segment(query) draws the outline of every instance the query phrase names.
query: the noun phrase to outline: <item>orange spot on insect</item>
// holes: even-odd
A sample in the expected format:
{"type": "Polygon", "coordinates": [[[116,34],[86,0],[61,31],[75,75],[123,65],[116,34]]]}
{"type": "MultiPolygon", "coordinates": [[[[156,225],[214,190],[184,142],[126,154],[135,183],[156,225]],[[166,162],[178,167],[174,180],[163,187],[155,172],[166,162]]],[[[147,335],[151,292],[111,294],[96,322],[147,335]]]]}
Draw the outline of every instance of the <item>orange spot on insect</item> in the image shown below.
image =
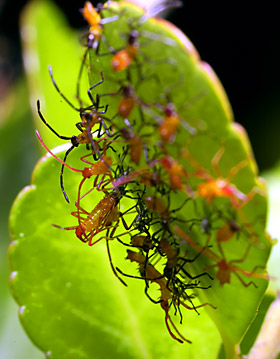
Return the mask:
{"type": "Polygon", "coordinates": [[[131,112],[135,105],[135,101],[134,97],[130,96],[127,96],[122,99],[119,105],[118,110],[119,115],[120,115],[124,118],[128,118],[131,112]]]}
{"type": "Polygon", "coordinates": [[[160,137],[163,142],[169,142],[173,141],[180,123],[180,120],[178,115],[173,104],[172,103],[168,103],[164,109],[164,118],[162,122],[159,127],[159,133],[160,137]]]}
{"type": "Polygon", "coordinates": [[[113,56],[112,61],[112,66],[114,71],[116,72],[120,72],[128,68],[130,65],[135,59],[138,53],[139,49],[138,39],[139,33],[135,30],[133,30],[130,34],[128,39],[128,43],[125,48],[119,51],[113,56]]]}
{"type": "Polygon", "coordinates": [[[183,181],[187,179],[187,174],[185,170],[182,165],[181,165],[170,157],[169,156],[165,156],[161,161],[162,165],[165,170],[169,175],[170,187],[174,190],[182,190],[183,188],[183,181]]]}
{"type": "Polygon", "coordinates": [[[173,140],[178,128],[180,121],[178,117],[176,116],[173,116],[169,117],[165,117],[164,121],[162,123],[159,128],[159,133],[161,138],[163,142],[170,142],[173,140]]]}
{"type": "Polygon", "coordinates": [[[214,179],[203,183],[198,184],[197,187],[197,191],[198,195],[203,197],[208,200],[211,200],[217,197],[228,195],[228,194],[225,190],[225,189],[227,185],[226,181],[225,181],[221,179],[214,179]]]}
{"type": "Polygon", "coordinates": [[[114,71],[116,72],[120,72],[129,67],[134,58],[130,57],[126,50],[122,50],[119,52],[113,57],[112,62],[112,66],[114,71]]]}

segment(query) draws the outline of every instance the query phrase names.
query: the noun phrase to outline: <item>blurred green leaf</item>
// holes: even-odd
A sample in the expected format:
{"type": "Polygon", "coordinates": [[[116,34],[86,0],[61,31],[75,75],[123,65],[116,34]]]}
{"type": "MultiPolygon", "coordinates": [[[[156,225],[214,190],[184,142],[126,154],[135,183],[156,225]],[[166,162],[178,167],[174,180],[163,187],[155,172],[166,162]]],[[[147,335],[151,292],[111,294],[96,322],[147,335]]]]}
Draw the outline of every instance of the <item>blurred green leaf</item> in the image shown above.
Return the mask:
{"type": "Polygon", "coordinates": [[[268,262],[268,273],[274,277],[274,279],[270,281],[269,290],[275,293],[280,289],[279,263],[280,257],[280,244],[278,238],[280,238],[279,223],[279,216],[280,194],[279,188],[280,172],[279,162],[275,167],[269,171],[266,171],[263,175],[267,183],[268,189],[268,194],[270,206],[269,205],[269,209],[268,226],[267,224],[268,231],[271,236],[274,243],[274,247],[268,262]]]}
{"type": "Polygon", "coordinates": [[[0,128],[0,176],[1,190],[0,225],[1,230],[0,235],[0,341],[0,358],[18,359],[19,357],[23,358],[38,359],[40,354],[37,348],[35,348],[27,337],[18,319],[17,306],[10,294],[8,281],[9,275],[9,271],[7,257],[7,248],[10,243],[10,238],[8,228],[8,221],[10,208],[16,195],[21,188],[30,181],[30,175],[35,162],[39,157],[39,153],[34,136],[31,118],[31,113],[28,102],[28,93],[26,84],[21,78],[7,94],[0,104],[0,115],[1,119],[0,128]]]}
{"type": "MultiPolygon", "coordinates": [[[[38,116],[36,102],[40,100],[42,113],[49,124],[54,127],[59,134],[70,137],[75,129],[75,125],[77,116],[71,107],[62,100],[53,84],[47,67],[51,65],[54,78],[59,88],[74,106],[78,106],[78,102],[75,97],[76,91],[76,83],[81,63],[82,56],[84,51],[79,41],[79,34],[69,27],[63,15],[51,1],[35,0],[29,3],[24,10],[21,19],[21,33],[24,63],[30,92],[30,101],[34,119],[37,127],[48,145],[52,147],[62,143],[42,122],[38,116]]],[[[88,79],[84,75],[82,84],[87,88],[88,79]]],[[[77,10],[77,16],[81,16],[77,10]]]]}

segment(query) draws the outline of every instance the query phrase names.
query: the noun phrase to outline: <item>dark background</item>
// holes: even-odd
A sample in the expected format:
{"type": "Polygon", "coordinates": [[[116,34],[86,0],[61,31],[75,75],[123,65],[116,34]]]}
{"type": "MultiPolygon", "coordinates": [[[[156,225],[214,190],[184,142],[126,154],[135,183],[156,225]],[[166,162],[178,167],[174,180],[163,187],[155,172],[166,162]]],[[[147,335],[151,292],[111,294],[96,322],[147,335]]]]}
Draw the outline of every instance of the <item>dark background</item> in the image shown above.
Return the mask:
{"type": "MultiPolygon", "coordinates": [[[[223,84],[232,105],[236,121],[242,124],[246,129],[249,135],[260,170],[266,169],[274,165],[280,157],[280,150],[278,145],[280,128],[280,92],[279,85],[280,77],[278,52],[280,33],[277,19],[273,20],[273,16],[277,17],[278,11],[270,7],[269,3],[262,4],[262,8],[254,3],[251,8],[245,8],[237,3],[228,3],[223,7],[219,4],[212,2],[185,1],[184,9],[177,9],[169,16],[170,20],[185,32],[194,44],[200,54],[201,58],[212,66],[223,84]]],[[[0,1],[0,100],[22,72],[22,65],[20,49],[18,21],[20,12],[27,1],[16,2],[7,0],[0,1]]],[[[56,4],[62,8],[73,27],[82,28],[86,26],[85,22],[77,10],[84,6],[84,1],[76,0],[74,6],[65,0],[55,0],[56,4]]]]}

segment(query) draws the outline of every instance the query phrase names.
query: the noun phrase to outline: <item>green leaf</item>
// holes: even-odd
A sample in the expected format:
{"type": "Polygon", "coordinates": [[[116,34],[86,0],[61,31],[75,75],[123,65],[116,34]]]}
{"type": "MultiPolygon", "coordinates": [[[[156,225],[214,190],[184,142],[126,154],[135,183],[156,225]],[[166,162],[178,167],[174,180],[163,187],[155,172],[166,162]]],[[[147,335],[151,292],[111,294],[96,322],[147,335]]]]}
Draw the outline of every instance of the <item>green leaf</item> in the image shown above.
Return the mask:
{"type": "MultiPolygon", "coordinates": [[[[160,102],[160,97],[168,94],[177,109],[179,109],[181,118],[187,121],[199,131],[193,138],[188,131],[181,128],[176,137],[176,142],[168,147],[168,153],[173,155],[175,159],[184,159],[184,153],[192,153],[185,158],[195,158],[201,169],[207,169],[213,177],[222,176],[227,179],[232,168],[236,168],[246,159],[248,164],[230,179],[244,194],[254,190],[258,193],[236,213],[250,226],[246,227],[250,233],[223,244],[226,260],[242,259],[250,240],[257,240],[250,250],[245,266],[242,262],[240,267],[250,272],[257,266],[265,266],[272,245],[264,232],[267,206],[265,192],[262,182],[256,177],[257,171],[248,139],[244,129],[233,121],[231,109],[221,85],[209,65],[201,61],[193,46],[185,36],[166,22],[152,19],[138,27],[139,33],[146,31],[152,34],[157,34],[157,38],[146,42],[142,39],[143,45],[140,49],[143,60],[140,66],[143,74],[147,74],[137,90],[137,96],[146,99],[147,103],[160,102]],[[213,163],[216,153],[223,148],[224,153],[216,164],[219,170],[215,170],[213,163]],[[176,44],[167,47],[165,42],[175,40],[176,44]],[[158,78],[160,82],[148,80],[158,78]],[[170,59],[177,65],[170,65],[170,59]]],[[[213,282],[212,289],[200,293],[203,300],[216,306],[217,310],[208,310],[220,331],[225,345],[228,357],[232,356],[236,346],[246,331],[255,315],[256,311],[267,285],[267,280],[253,278],[259,288],[245,287],[233,274],[230,285],[220,286],[219,281],[213,282]]],[[[109,44],[115,49],[126,45],[120,36],[125,39],[130,32],[129,19],[134,19],[134,24],[142,15],[141,10],[132,5],[125,3],[115,7],[121,13],[117,31],[114,23],[109,23],[104,32],[109,44]]],[[[92,50],[90,60],[91,69],[90,76],[92,86],[97,81],[96,72],[108,74],[102,86],[104,92],[116,92],[126,78],[126,74],[112,75],[111,56],[104,56],[101,60],[92,50]]],[[[193,264],[198,274],[213,263],[203,256],[193,264]]],[[[205,238],[198,229],[190,232],[186,226],[185,231],[203,247],[205,238]]],[[[184,219],[197,218],[197,210],[184,207],[180,214],[184,219]]],[[[110,102],[109,117],[117,114],[117,107],[110,102]]],[[[141,122],[141,117],[134,112],[133,120],[136,128],[141,122]]],[[[210,209],[202,209],[199,201],[197,205],[202,212],[201,217],[209,215],[210,209]]],[[[182,200],[182,192],[179,192],[176,199],[178,207],[182,200]]],[[[131,78],[137,78],[137,69],[131,71],[131,78]]],[[[190,170],[190,163],[186,160],[185,167],[190,170]]],[[[225,202],[224,208],[225,214],[229,209],[225,202]]],[[[154,133],[155,143],[158,137],[154,133]]],[[[216,248],[216,253],[221,255],[216,248]]],[[[133,86],[137,86],[136,80],[133,86]]],[[[95,89],[100,93],[101,89],[95,89]]],[[[245,282],[251,281],[245,278],[245,282]]]]}
{"type": "Polygon", "coordinates": [[[39,157],[39,151],[36,153],[36,142],[32,130],[31,113],[28,102],[28,93],[26,84],[24,80],[20,79],[0,102],[0,110],[1,116],[0,135],[1,139],[0,146],[0,182],[3,189],[1,193],[0,225],[1,229],[0,238],[0,332],[0,357],[15,359],[20,357],[23,358],[38,359],[40,354],[37,348],[35,348],[27,337],[18,319],[17,306],[10,294],[8,279],[9,277],[9,269],[7,255],[7,249],[10,242],[8,227],[9,212],[15,197],[20,189],[25,185],[30,182],[30,173],[36,161],[39,157]]]}
{"type": "MultiPolygon", "coordinates": [[[[75,220],[69,214],[76,207],[65,202],[58,186],[58,176],[60,164],[52,158],[44,157],[36,167],[31,186],[25,188],[19,195],[13,207],[10,219],[10,226],[13,240],[9,253],[11,265],[11,284],[12,292],[20,307],[20,319],[31,340],[51,358],[105,358],[113,355],[117,358],[153,358],[165,356],[176,358],[186,356],[191,358],[204,357],[209,349],[213,354],[218,352],[220,343],[219,336],[213,324],[202,309],[200,317],[193,311],[184,314],[183,325],[177,324],[186,337],[192,340],[193,344],[180,345],[169,336],[164,324],[164,314],[160,307],[150,302],[144,294],[142,280],[128,280],[128,289],[122,285],[113,274],[108,259],[105,243],[101,242],[90,248],[76,239],[72,231],[67,231],[52,227],[52,224],[67,226],[75,225],[75,220]]],[[[113,264],[131,273],[131,266],[124,260],[126,249],[114,240],[111,245],[113,264]]],[[[66,186],[69,190],[69,196],[75,197],[80,178],[68,170],[66,186]]],[[[77,150],[72,157],[73,165],[79,165],[81,153],[77,150]]]]}
{"type": "MultiPolygon", "coordinates": [[[[194,343],[181,345],[169,336],[164,323],[164,313],[160,306],[150,302],[144,294],[145,281],[133,279],[127,280],[128,288],[122,286],[111,271],[105,245],[102,241],[91,248],[78,241],[73,232],[55,228],[51,225],[76,226],[76,219],[69,214],[76,208],[65,203],[59,188],[59,163],[53,159],[44,158],[36,168],[31,186],[23,190],[15,202],[11,215],[11,229],[13,244],[10,249],[10,259],[12,271],[11,284],[13,294],[21,308],[20,315],[24,328],[35,344],[51,358],[97,358],[102,357],[151,358],[167,356],[171,358],[183,357],[196,358],[206,357],[210,353],[217,357],[221,341],[212,322],[202,309],[199,318],[194,312],[183,310],[183,326],[175,320],[179,330],[194,343]]],[[[224,152],[218,164],[222,176],[227,178],[232,168],[237,168],[242,161],[247,160],[248,164],[231,179],[238,189],[246,194],[256,188],[259,192],[238,213],[249,226],[249,231],[253,239],[243,233],[222,246],[227,260],[241,259],[250,241],[254,243],[245,261],[239,266],[250,273],[256,265],[265,265],[272,244],[264,233],[266,213],[266,196],[261,183],[256,176],[256,168],[245,132],[240,126],[232,122],[232,113],[221,85],[210,67],[201,61],[191,43],[179,31],[164,21],[150,19],[139,28],[143,58],[151,59],[141,66],[141,70],[146,76],[137,89],[137,95],[147,103],[163,102],[169,94],[180,114],[181,122],[186,121],[199,132],[194,137],[182,127],[176,135],[176,142],[167,146],[168,153],[175,158],[180,158],[190,175],[190,180],[193,188],[197,183],[192,162],[196,162],[214,177],[218,175],[213,166],[213,160],[220,149],[224,147],[224,152]],[[140,33],[147,30],[148,41],[140,33]],[[149,34],[158,34],[153,40],[149,39],[149,34]]],[[[234,358],[237,354],[237,347],[253,318],[267,285],[267,280],[244,276],[244,282],[254,281],[258,288],[244,286],[233,274],[230,283],[221,286],[217,280],[213,281],[211,289],[198,291],[199,300],[218,307],[206,309],[222,336],[227,358],[234,358]]],[[[70,48],[68,56],[64,50],[73,35],[67,30],[53,8],[45,3],[39,3],[25,17],[37,28],[39,41],[33,45],[38,48],[40,60],[50,58],[56,80],[63,92],[67,82],[76,84],[76,77],[69,76],[72,67],[78,68],[70,48]],[[57,31],[54,36],[48,31],[48,41],[42,37],[46,28],[57,31]]],[[[61,99],[53,87],[46,69],[40,77],[46,96],[47,109],[54,112],[44,112],[48,120],[62,136],[68,128],[68,117],[71,125],[80,120],[72,112],[66,115],[61,109],[68,108],[67,104],[57,104],[61,99]]],[[[110,45],[117,49],[125,46],[125,37],[130,31],[127,20],[141,16],[141,10],[128,2],[111,5],[121,15],[119,21],[106,24],[104,34],[110,45]]],[[[121,86],[117,79],[128,80],[124,74],[114,75],[111,66],[112,55],[99,57],[91,50],[89,75],[91,86],[100,80],[100,72],[104,72],[105,82],[95,89],[99,93],[117,92],[121,86]]],[[[126,273],[134,273],[135,267],[124,259],[127,250],[116,241],[112,241],[111,248],[114,266],[118,266],[126,273]]],[[[198,197],[190,203],[196,206],[184,206],[179,212],[179,216],[186,219],[207,217],[207,209],[198,197]]],[[[71,199],[77,198],[77,188],[81,179],[78,174],[68,171],[65,175],[65,186],[71,199]]],[[[199,226],[190,227],[180,224],[181,229],[203,247],[207,238],[199,226]]],[[[204,268],[214,264],[208,256],[203,254],[189,267],[193,275],[204,272],[204,268]]],[[[155,153],[159,139],[157,127],[153,126],[153,135],[148,143],[151,153],[155,153]]],[[[110,101],[107,117],[115,116],[120,97],[114,96],[110,101]]],[[[79,148],[71,157],[71,166],[81,168],[79,158],[85,153],[79,148]]],[[[90,212],[102,197],[95,194],[95,202],[85,196],[83,204],[90,212]]],[[[174,210],[180,206],[186,194],[178,191],[172,198],[174,210]]],[[[198,253],[190,245],[182,244],[182,251],[188,250],[191,259],[198,253]]],[[[149,105],[145,112],[151,124],[155,117],[149,105]]],[[[140,124],[141,119],[136,109],[132,116],[135,125],[140,124]]],[[[137,70],[131,69],[132,84],[137,82],[137,70]]],[[[230,202],[221,199],[222,206],[227,214],[230,202]]],[[[113,123],[117,128],[123,126],[122,119],[116,118],[113,123]]],[[[120,141],[113,144],[121,151],[124,144],[120,141]]],[[[105,95],[102,99],[104,106],[109,102],[105,95]]],[[[218,248],[214,244],[213,251],[219,255],[218,248]]],[[[140,167],[145,165],[145,158],[141,159],[140,167]]],[[[55,134],[49,133],[56,142],[55,134]]],[[[215,276],[214,268],[210,273],[215,276]]]]}

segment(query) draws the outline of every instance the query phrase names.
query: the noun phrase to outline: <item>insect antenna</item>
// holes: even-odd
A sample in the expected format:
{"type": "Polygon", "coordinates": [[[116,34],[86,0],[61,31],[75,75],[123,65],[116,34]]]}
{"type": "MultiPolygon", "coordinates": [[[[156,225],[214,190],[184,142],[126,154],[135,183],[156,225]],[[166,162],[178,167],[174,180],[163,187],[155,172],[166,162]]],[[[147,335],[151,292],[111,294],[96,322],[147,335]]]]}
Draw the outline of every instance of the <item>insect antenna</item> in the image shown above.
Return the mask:
{"type": "Polygon", "coordinates": [[[37,100],[37,111],[39,115],[40,118],[45,125],[59,138],[64,140],[68,140],[72,141],[72,137],[62,136],[57,133],[47,122],[41,112],[40,106],[40,102],[41,101],[37,100]]]}
{"type": "Polygon", "coordinates": [[[65,101],[65,102],[69,104],[69,106],[75,110],[76,111],[80,112],[82,110],[78,108],[73,105],[60,90],[55,80],[54,79],[51,65],[50,64],[48,68],[50,75],[51,79],[57,91],[60,95],[65,101]]]}

